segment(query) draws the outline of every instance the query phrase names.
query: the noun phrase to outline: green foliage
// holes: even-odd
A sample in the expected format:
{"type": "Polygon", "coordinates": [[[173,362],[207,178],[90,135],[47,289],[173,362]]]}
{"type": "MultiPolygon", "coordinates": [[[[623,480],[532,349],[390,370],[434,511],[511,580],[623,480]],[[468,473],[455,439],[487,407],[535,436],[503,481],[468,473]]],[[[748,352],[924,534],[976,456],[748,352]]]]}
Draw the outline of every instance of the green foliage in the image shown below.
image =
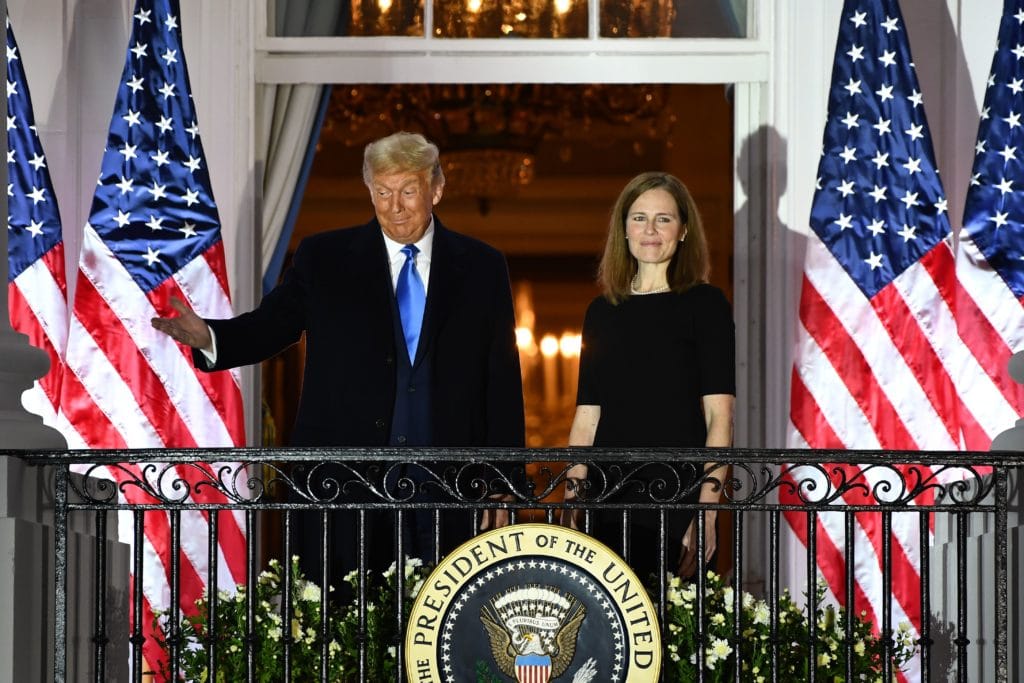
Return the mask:
{"type": "MultiPolygon", "coordinates": [[[[395,616],[396,612],[397,580],[396,567],[393,563],[379,578],[369,577],[367,586],[366,641],[367,680],[380,681],[395,680],[397,664],[397,650],[395,645],[404,637],[404,633],[398,630],[395,616]]],[[[338,624],[337,637],[341,646],[340,657],[343,670],[353,676],[358,672],[359,644],[358,604],[351,604],[342,608],[336,618],[338,624]]],[[[429,573],[429,569],[417,558],[407,558],[404,566],[405,592],[403,603],[403,614],[409,616],[413,603],[429,573]]],[[[351,586],[353,595],[358,595],[358,576],[355,571],[345,577],[345,581],[351,586]]]]}
{"type": "MultiPolygon", "coordinates": [[[[746,593],[741,594],[741,604],[739,653],[734,653],[735,597],[732,587],[726,586],[718,575],[709,571],[707,575],[704,607],[706,616],[705,682],[734,681],[736,661],[742,662],[741,680],[759,683],[770,679],[772,649],[769,604],[746,593]]],[[[678,577],[670,577],[667,595],[667,628],[662,632],[669,656],[664,665],[669,681],[697,681],[697,636],[696,585],[683,583],[678,577]]],[[[785,592],[778,602],[779,672],[788,680],[807,680],[811,637],[807,616],[785,592]]],[[[816,678],[822,681],[843,681],[846,676],[845,634],[847,614],[844,609],[825,605],[819,600],[816,615],[816,678]]],[[[862,618],[853,618],[853,680],[881,681],[884,642],[871,632],[871,625],[862,618]]],[[[917,648],[906,624],[901,624],[894,636],[893,669],[903,667],[913,656],[917,648]]]]}
{"type": "MultiPolygon", "coordinates": [[[[299,571],[297,558],[292,558],[292,613],[289,630],[282,627],[282,565],[274,559],[258,578],[255,590],[254,654],[256,682],[273,683],[284,679],[284,643],[290,642],[291,678],[296,681],[320,679],[321,661],[321,594],[319,586],[306,580],[299,571]]],[[[246,586],[238,586],[234,595],[221,590],[216,601],[216,633],[212,642],[207,636],[208,601],[205,595],[196,603],[194,613],[182,620],[180,627],[181,655],[180,659],[181,681],[208,683],[208,648],[214,644],[216,655],[216,683],[230,683],[246,679],[246,586]]],[[[368,577],[365,641],[367,645],[367,680],[395,680],[397,644],[400,636],[393,615],[397,585],[393,564],[383,575],[368,577]]],[[[360,637],[357,605],[353,604],[339,606],[329,603],[328,644],[328,679],[342,683],[358,679],[360,637]]],[[[407,559],[404,568],[406,580],[404,601],[406,615],[429,572],[418,559],[407,559]]],[[[169,616],[163,612],[155,617],[162,631],[169,632],[169,616]]],[[[358,579],[354,572],[345,578],[356,594],[358,579]]],[[[170,680],[168,672],[163,670],[163,680],[170,680]]]]}
{"type": "Polygon", "coordinates": [[[478,660],[475,667],[476,683],[504,683],[504,680],[496,675],[491,669],[486,662],[482,660],[478,660]]]}

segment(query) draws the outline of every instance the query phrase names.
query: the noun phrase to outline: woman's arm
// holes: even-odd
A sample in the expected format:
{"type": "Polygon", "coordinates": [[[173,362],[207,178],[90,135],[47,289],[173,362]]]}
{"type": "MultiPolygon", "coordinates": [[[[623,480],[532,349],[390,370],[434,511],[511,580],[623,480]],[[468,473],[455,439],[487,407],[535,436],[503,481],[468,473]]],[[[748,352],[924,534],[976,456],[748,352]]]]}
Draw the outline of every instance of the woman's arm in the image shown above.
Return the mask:
{"type": "MultiPolygon", "coordinates": [[[[600,419],[601,409],[599,405],[578,405],[576,411],[570,431],[568,445],[589,447],[593,445],[595,439],[597,427],[600,419]]],[[[587,475],[587,466],[583,464],[575,464],[566,472],[567,480],[584,480],[587,475]]],[[[572,497],[576,497],[574,491],[572,497]]]]}
{"type": "MultiPolygon", "coordinates": [[[[728,394],[713,394],[702,397],[702,405],[706,423],[707,435],[705,443],[706,447],[728,447],[732,445],[735,396],[728,394]]],[[[699,497],[700,503],[719,503],[729,467],[710,462],[705,465],[706,480],[702,486],[699,497]]],[[[684,577],[691,576],[697,568],[697,544],[696,540],[697,518],[693,519],[684,535],[682,551],[679,567],[679,574],[684,577]]],[[[707,510],[705,514],[705,560],[710,560],[717,547],[717,510],[707,510]]]]}
{"type": "MultiPolygon", "coordinates": [[[[588,447],[593,445],[600,417],[601,409],[599,405],[578,405],[569,434],[569,446],[579,446],[588,447]]],[[[567,484],[563,500],[571,501],[577,498],[577,488],[586,478],[588,470],[587,465],[578,463],[570,467],[566,473],[567,484]]],[[[580,510],[564,511],[562,517],[562,524],[574,528],[579,528],[582,516],[580,510]]]]}
{"type": "Polygon", "coordinates": [[[569,446],[593,446],[598,424],[600,419],[601,409],[599,405],[579,405],[576,410],[569,435],[569,446]]]}
{"type": "MultiPolygon", "coordinates": [[[[727,394],[714,394],[702,397],[702,402],[707,431],[705,447],[728,447],[732,446],[735,396],[727,394]]],[[[717,487],[715,481],[706,481],[701,491],[700,501],[714,503],[719,502],[727,466],[716,467],[714,462],[705,464],[705,474],[711,474],[718,482],[717,487]]]]}

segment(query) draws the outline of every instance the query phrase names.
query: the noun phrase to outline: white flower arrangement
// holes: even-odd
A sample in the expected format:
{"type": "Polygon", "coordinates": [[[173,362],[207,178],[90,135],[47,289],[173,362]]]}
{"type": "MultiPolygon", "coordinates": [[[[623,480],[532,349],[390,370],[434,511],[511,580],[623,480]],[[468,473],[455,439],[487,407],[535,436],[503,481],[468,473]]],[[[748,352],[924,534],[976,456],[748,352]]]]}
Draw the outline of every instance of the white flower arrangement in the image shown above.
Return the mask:
{"type": "MultiPolygon", "coordinates": [[[[769,604],[745,592],[741,596],[741,641],[734,641],[735,617],[734,613],[735,599],[733,588],[723,584],[722,578],[709,570],[705,583],[706,645],[704,655],[704,680],[710,683],[735,680],[735,667],[740,663],[742,680],[761,683],[770,679],[771,659],[771,612],[769,604]]],[[[666,595],[667,617],[663,637],[668,655],[664,664],[667,681],[697,681],[697,638],[696,585],[669,576],[666,595]]],[[[810,633],[807,616],[785,592],[778,601],[778,672],[789,680],[807,680],[810,633]]],[[[843,681],[846,675],[845,621],[848,612],[819,601],[816,617],[816,678],[822,681],[843,681]]],[[[862,616],[853,620],[853,663],[854,680],[881,681],[884,644],[880,637],[872,633],[871,626],[862,616]]],[[[894,632],[892,657],[893,671],[902,667],[915,655],[917,646],[908,624],[902,622],[894,632]]]]}

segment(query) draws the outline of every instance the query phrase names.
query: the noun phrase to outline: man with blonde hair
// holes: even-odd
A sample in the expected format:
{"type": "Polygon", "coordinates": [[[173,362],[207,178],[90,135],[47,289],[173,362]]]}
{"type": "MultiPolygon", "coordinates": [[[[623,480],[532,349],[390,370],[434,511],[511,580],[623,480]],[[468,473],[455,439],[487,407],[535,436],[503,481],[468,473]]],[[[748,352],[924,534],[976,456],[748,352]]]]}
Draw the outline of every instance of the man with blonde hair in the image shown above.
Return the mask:
{"type": "MultiPolygon", "coordinates": [[[[389,446],[523,446],[524,422],[520,369],[515,339],[513,305],[504,256],[486,244],[447,229],[432,211],[442,197],[445,182],[437,147],[421,135],[398,132],[366,146],[363,171],[376,217],[365,225],[316,234],[303,240],[280,284],[254,310],[229,320],[203,320],[180,302],[173,303],[178,316],[153,319],[153,326],[192,348],[196,366],[213,371],[261,362],[306,336],[306,364],[291,445],[362,447],[389,446]]],[[[332,573],[336,578],[354,565],[354,517],[335,515],[332,526],[332,573]]],[[[433,514],[418,517],[407,533],[407,554],[433,559],[433,514]]],[[[319,524],[299,524],[299,546],[307,571],[316,568],[320,550],[319,524]]],[[[471,521],[465,514],[440,529],[443,549],[469,535],[471,521]]],[[[391,515],[369,515],[368,539],[395,532],[391,515]]],[[[371,543],[367,550],[371,567],[391,562],[389,543],[371,543]]]]}

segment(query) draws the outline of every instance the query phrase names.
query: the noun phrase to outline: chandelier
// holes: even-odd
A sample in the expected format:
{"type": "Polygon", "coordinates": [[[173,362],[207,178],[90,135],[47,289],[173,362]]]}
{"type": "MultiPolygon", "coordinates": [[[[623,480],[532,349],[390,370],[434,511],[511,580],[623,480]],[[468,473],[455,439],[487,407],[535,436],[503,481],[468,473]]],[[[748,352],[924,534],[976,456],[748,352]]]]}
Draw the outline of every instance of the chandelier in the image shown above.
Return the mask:
{"type": "MultiPolygon", "coordinates": [[[[655,37],[670,36],[676,13],[674,0],[433,0],[433,34],[439,38],[585,38],[588,34],[588,2],[599,2],[600,35],[606,37],[655,37]]],[[[424,34],[424,0],[352,0],[349,33],[356,36],[403,35],[420,36],[424,34]]]]}
{"type": "Polygon", "coordinates": [[[333,91],[322,135],[325,139],[355,147],[399,130],[422,133],[441,148],[443,169],[448,180],[446,194],[481,199],[511,195],[534,179],[537,153],[542,144],[555,144],[563,161],[571,154],[571,143],[581,142],[598,147],[627,139],[639,150],[645,141],[661,142],[667,139],[676,120],[668,105],[668,85],[570,84],[415,84],[337,86],[333,91]]]}
{"type": "Polygon", "coordinates": [[[587,34],[587,0],[514,0],[496,1],[474,0],[435,0],[435,14],[436,18],[434,32],[437,37],[467,38],[482,37],[512,37],[585,38],[587,34]]]}

